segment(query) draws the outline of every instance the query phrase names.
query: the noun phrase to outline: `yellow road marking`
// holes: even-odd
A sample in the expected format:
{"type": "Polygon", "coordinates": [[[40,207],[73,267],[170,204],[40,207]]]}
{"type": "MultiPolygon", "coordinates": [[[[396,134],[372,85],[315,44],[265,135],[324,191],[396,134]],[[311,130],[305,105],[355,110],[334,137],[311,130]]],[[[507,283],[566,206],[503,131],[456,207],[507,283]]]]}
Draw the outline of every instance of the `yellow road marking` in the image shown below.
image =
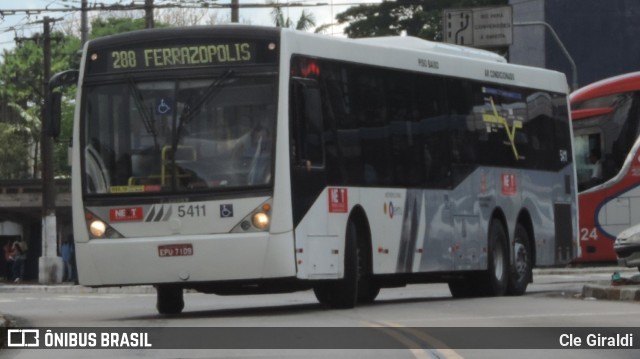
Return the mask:
{"type": "Polygon", "coordinates": [[[416,359],[420,359],[433,358],[434,355],[430,355],[429,351],[438,353],[435,357],[451,359],[465,359],[461,355],[436,338],[418,330],[406,327],[400,324],[391,322],[384,322],[378,323],[372,322],[368,322],[368,326],[379,328],[387,334],[397,340],[408,348],[408,349],[416,359]],[[433,347],[433,349],[414,349],[421,346],[419,344],[408,336],[402,334],[395,330],[383,330],[386,328],[396,328],[403,332],[407,333],[411,336],[418,338],[433,347]]]}

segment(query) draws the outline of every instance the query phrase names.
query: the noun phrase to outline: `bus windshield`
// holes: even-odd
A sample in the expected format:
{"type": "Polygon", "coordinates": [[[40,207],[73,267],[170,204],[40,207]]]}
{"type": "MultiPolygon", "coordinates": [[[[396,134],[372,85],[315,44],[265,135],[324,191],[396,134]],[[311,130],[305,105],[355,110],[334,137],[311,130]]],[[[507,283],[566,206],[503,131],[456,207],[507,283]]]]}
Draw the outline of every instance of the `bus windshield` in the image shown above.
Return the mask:
{"type": "Polygon", "coordinates": [[[155,193],[174,193],[269,185],[271,181],[273,138],[275,125],[276,75],[248,76],[235,75],[229,71],[213,78],[196,78],[169,80],[139,80],[129,77],[122,82],[87,86],[84,102],[83,139],[84,191],[88,194],[155,193]]]}
{"type": "Polygon", "coordinates": [[[604,97],[600,97],[572,104],[575,118],[577,111],[586,110],[593,110],[596,115],[574,120],[574,145],[576,153],[576,166],[578,177],[579,190],[584,191],[607,181],[617,175],[622,167],[638,136],[640,130],[638,126],[637,115],[638,100],[636,94],[629,92],[625,92],[604,97]]]}

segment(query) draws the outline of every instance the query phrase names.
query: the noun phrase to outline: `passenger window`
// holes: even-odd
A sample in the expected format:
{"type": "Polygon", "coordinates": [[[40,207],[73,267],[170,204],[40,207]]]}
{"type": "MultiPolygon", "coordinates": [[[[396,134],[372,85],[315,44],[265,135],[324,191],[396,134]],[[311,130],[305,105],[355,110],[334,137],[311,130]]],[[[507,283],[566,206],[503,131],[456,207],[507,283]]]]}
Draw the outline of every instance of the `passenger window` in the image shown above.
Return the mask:
{"type": "Polygon", "coordinates": [[[311,167],[324,167],[324,150],[323,127],[322,106],[319,88],[313,80],[293,80],[291,87],[291,102],[290,106],[292,142],[292,157],[296,165],[301,165],[311,167]]]}

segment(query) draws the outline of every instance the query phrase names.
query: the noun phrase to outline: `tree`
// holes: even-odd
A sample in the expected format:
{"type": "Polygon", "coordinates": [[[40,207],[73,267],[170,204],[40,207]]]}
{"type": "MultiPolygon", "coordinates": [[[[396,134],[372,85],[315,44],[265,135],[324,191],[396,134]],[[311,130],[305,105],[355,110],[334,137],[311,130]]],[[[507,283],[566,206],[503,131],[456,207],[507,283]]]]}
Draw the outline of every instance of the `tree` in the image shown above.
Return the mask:
{"type": "MultiPolygon", "coordinates": [[[[39,149],[41,126],[41,110],[44,103],[43,54],[41,33],[28,38],[22,39],[16,47],[10,50],[4,50],[2,56],[3,62],[0,66],[0,81],[2,85],[2,115],[0,119],[0,130],[2,134],[0,140],[0,151],[2,158],[10,158],[11,165],[0,167],[0,178],[11,179],[38,178],[40,171],[40,156],[39,149]]],[[[55,31],[52,35],[52,72],[70,68],[75,59],[80,40],[66,37],[55,31]]],[[[56,165],[56,172],[69,172],[68,166],[64,167],[56,165]]],[[[66,165],[66,153],[64,163],[66,165]]]]}
{"type": "Polygon", "coordinates": [[[164,9],[157,12],[156,20],[160,21],[171,26],[185,26],[208,25],[221,24],[219,23],[230,22],[230,19],[226,19],[217,11],[211,12],[196,8],[173,8],[169,9],[164,9]]]}
{"type": "Polygon", "coordinates": [[[5,122],[0,122],[0,161],[3,165],[0,168],[0,178],[5,179],[22,179],[30,177],[31,164],[27,161],[30,157],[29,147],[22,145],[30,140],[21,132],[19,127],[5,122]]]}
{"type": "MultiPolygon", "coordinates": [[[[143,29],[145,28],[145,23],[143,18],[134,19],[130,18],[121,18],[109,17],[107,18],[97,18],[92,21],[91,26],[91,31],[89,37],[92,39],[125,32],[143,29]]],[[[156,27],[163,27],[161,24],[155,23],[156,27]]]]}
{"type": "Polygon", "coordinates": [[[508,4],[508,0],[399,0],[394,2],[388,1],[373,5],[361,5],[352,7],[336,16],[338,24],[347,24],[344,31],[347,36],[351,38],[399,35],[404,31],[409,35],[431,40],[439,41],[443,40],[442,25],[442,13],[444,9],[493,6],[508,4]]]}
{"type": "Polygon", "coordinates": [[[273,19],[274,23],[276,27],[290,28],[294,28],[297,30],[306,31],[316,26],[315,17],[312,13],[307,13],[304,9],[302,12],[300,17],[294,26],[293,21],[288,17],[285,19],[281,6],[279,6],[277,2],[272,2],[273,8],[271,15],[273,19]]]}

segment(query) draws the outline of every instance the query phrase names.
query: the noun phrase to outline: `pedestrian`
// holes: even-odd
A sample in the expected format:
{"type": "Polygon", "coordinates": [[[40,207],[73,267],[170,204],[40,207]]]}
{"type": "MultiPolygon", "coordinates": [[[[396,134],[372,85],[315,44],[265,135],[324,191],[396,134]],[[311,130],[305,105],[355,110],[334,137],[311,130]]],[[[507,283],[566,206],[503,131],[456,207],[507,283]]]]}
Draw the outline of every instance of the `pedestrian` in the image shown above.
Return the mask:
{"type": "Polygon", "coordinates": [[[12,248],[14,252],[13,272],[14,282],[21,282],[24,278],[25,263],[26,261],[28,249],[28,245],[24,238],[20,238],[20,240],[16,240],[13,244],[12,248]]]}
{"type": "Polygon", "coordinates": [[[12,274],[13,268],[12,268],[14,260],[14,252],[12,246],[13,246],[12,241],[8,240],[3,247],[4,256],[5,264],[4,272],[5,274],[5,278],[7,281],[11,281],[13,277],[12,274]]]}
{"type": "Polygon", "coordinates": [[[64,268],[63,277],[63,281],[68,282],[75,282],[74,259],[75,250],[74,249],[74,239],[72,234],[69,234],[63,243],[61,247],[61,255],[63,260],[64,268]]]}

